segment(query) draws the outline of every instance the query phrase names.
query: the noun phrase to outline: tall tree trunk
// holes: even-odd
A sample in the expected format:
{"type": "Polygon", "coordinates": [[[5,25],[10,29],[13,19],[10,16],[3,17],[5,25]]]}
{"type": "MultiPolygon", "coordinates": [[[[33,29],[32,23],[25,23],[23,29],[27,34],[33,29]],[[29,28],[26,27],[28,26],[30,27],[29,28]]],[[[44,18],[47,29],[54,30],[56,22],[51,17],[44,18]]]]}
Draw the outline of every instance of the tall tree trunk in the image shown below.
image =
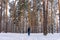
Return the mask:
{"type": "MultiPolygon", "coordinates": [[[[47,25],[48,22],[48,18],[47,20],[48,16],[48,0],[46,0],[47,4],[46,2],[46,27],[48,24],[47,25]]],[[[46,28],[46,30],[47,30],[47,29],[46,28]]]]}
{"type": "Polygon", "coordinates": [[[30,2],[28,0],[28,27],[32,28],[31,27],[31,18],[30,7],[30,2]]]}
{"type": "MultiPolygon", "coordinates": [[[[58,0],[58,4],[59,10],[59,27],[60,29],[60,0],[58,0]]],[[[58,32],[59,31],[60,31],[59,29],[58,32]]]]}
{"type": "Polygon", "coordinates": [[[14,15],[15,21],[14,28],[14,32],[17,32],[17,28],[16,23],[17,22],[16,17],[16,0],[15,0],[14,5],[14,15]]]}
{"type": "Polygon", "coordinates": [[[0,0],[0,4],[1,2],[0,7],[1,7],[0,10],[0,33],[1,31],[1,27],[2,15],[2,0],[0,0]]]}
{"type": "MultiPolygon", "coordinates": [[[[43,23],[43,31],[44,35],[47,35],[47,13],[49,12],[46,11],[45,13],[45,0],[43,0],[43,18],[44,16],[43,23]]],[[[47,10],[48,9],[48,5],[46,9],[47,10]]]]}
{"type": "Polygon", "coordinates": [[[53,9],[52,11],[53,7],[52,9],[53,1],[51,1],[51,33],[53,33],[53,9]]]}
{"type": "Polygon", "coordinates": [[[38,29],[38,21],[37,14],[38,16],[37,11],[37,1],[39,0],[35,1],[37,0],[33,0],[33,32],[37,33],[38,32],[37,27],[38,29]]]}
{"type": "Polygon", "coordinates": [[[7,20],[8,16],[7,18],[8,14],[7,11],[8,13],[8,0],[6,0],[6,34],[7,32],[7,27],[8,29],[7,25],[9,24],[7,24],[8,18],[7,20]]]}
{"type": "Polygon", "coordinates": [[[20,22],[21,28],[20,26],[21,30],[20,32],[24,33],[24,17],[25,7],[24,9],[25,5],[25,0],[19,0],[20,4],[20,20],[21,24],[20,22]]]}

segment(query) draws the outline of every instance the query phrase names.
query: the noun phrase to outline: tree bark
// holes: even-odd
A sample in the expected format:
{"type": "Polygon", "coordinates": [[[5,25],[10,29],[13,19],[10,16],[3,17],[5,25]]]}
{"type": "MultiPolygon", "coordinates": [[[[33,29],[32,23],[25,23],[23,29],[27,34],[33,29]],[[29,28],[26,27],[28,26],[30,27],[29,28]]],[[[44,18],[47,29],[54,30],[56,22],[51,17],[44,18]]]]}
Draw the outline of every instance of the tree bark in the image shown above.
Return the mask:
{"type": "Polygon", "coordinates": [[[0,7],[1,7],[0,12],[0,33],[1,31],[1,27],[2,15],[2,0],[0,0],[0,4],[1,2],[0,7]]]}
{"type": "MultiPolygon", "coordinates": [[[[59,29],[60,27],[60,0],[58,0],[58,4],[59,10],[59,29]]],[[[58,28],[58,33],[60,31],[58,28]]]]}
{"type": "Polygon", "coordinates": [[[7,24],[8,20],[7,17],[8,19],[8,12],[7,14],[8,10],[8,0],[6,0],[6,34],[7,32],[7,27],[8,29],[7,25],[9,24],[7,24]]]}
{"type": "MultiPolygon", "coordinates": [[[[43,0],[43,31],[44,35],[47,35],[47,14],[48,12],[47,11],[45,13],[45,1],[43,0]]],[[[46,10],[48,9],[48,5],[46,9],[46,10]]]]}

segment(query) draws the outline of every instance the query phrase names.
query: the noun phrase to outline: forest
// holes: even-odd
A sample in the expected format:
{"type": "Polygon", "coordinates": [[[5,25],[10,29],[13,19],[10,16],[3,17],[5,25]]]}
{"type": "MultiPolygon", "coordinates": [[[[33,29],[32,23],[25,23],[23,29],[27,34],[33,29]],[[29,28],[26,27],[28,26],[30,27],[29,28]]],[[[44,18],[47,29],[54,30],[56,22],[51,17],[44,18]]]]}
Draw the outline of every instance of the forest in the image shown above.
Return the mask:
{"type": "Polygon", "coordinates": [[[52,33],[59,33],[60,31],[60,0],[0,0],[0,32],[4,32],[8,33],[6,32],[19,33],[27,33],[28,26],[29,28],[30,26],[31,32],[32,33],[45,33],[43,34],[52,33]]]}

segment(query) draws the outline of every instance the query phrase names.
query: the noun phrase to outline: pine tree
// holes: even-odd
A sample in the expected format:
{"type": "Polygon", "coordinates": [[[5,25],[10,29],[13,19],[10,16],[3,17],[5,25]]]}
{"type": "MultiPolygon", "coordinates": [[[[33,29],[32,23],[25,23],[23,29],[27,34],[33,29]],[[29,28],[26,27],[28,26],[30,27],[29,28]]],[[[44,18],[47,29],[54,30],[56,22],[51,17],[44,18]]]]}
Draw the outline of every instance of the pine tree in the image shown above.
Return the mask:
{"type": "Polygon", "coordinates": [[[58,4],[59,10],[59,28],[60,26],[60,0],[58,0],[58,4]]]}
{"type": "Polygon", "coordinates": [[[8,0],[6,0],[6,34],[7,32],[7,27],[8,29],[7,24],[8,18],[7,20],[8,16],[7,18],[8,14],[7,12],[8,12],[7,8],[8,10],[8,0]]]}
{"type": "MultiPolygon", "coordinates": [[[[43,31],[44,35],[47,35],[47,15],[48,11],[46,14],[45,9],[45,0],[43,0],[43,31]]],[[[46,10],[47,10],[47,9],[46,8],[46,10]]]]}
{"type": "Polygon", "coordinates": [[[31,27],[31,18],[30,7],[30,2],[28,0],[28,27],[32,28],[31,27]]]}
{"type": "Polygon", "coordinates": [[[2,0],[0,0],[0,4],[1,2],[0,7],[0,33],[1,31],[1,27],[2,15],[2,0]]]}
{"type": "Polygon", "coordinates": [[[53,0],[50,0],[51,4],[51,33],[53,33],[53,17],[52,19],[53,15],[53,9],[52,11],[53,7],[52,9],[53,5],[52,7],[53,3],[53,0]]]}
{"type": "Polygon", "coordinates": [[[38,32],[37,27],[38,29],[38,21],[37,14],[38,16],[37,9],[37,1],[39,0],[35,1],[37,0],[33,0],[33,32],[37,33],[38,32]]]}
{"type": "MultiPolygon", "coordinates": [[[[47,25],[48,22],[48,0],[46,0],[47,4],[46,2],[46,27],[48,24],[47,25]]],[[[47,29],[46,28],[46,30],[47,30],[47,29]]]]}

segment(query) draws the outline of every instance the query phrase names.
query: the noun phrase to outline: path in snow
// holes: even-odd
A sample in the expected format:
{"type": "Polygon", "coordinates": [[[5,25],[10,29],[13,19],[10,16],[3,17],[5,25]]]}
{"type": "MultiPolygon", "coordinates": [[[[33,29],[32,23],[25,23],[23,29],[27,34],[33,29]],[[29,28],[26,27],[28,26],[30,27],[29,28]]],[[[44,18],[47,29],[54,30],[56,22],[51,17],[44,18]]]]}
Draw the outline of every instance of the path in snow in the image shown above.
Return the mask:
{"type": "Polygon", "coordinates": [[[60,40],[60,33],[56,34],[58,33],[51,34],[47,34],[49,35],[45,36],[41,33],[36,33],[38,34],[34,33],[30,33],[32,34],[29,36],[25,33],[24,34],[14,33],[0,33],[0,40],[60,40]]]}

